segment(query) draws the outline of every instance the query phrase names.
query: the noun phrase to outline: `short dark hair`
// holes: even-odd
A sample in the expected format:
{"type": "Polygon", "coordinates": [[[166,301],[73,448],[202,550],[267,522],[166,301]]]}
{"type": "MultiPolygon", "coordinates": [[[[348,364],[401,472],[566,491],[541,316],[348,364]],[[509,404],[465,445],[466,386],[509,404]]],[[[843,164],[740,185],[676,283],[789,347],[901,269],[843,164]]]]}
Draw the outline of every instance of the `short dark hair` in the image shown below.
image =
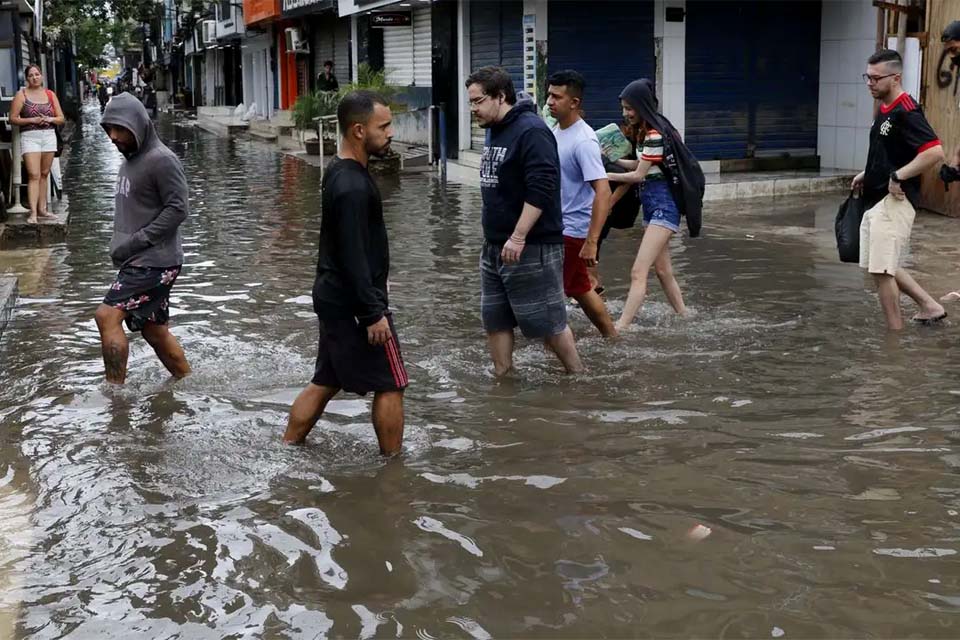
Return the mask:
{"type": "Polygon", "coordinates": [[[35,69],[42,74],[43,74],[42,68],[37,64],[28,64],[24,70],[24,78],[28,75],[31,69],[35,69]]]}
{"type": "Polygon", "coordinates": [[[327,60],[323,62],[323,66],[328,66],[333,67],[334,65],[333,61],[329,60],[327,60]]]}
{"type": "Polygon", "coordinates": [[[347,94],[341,99],[337,109],[338,122],[342,135],[346,135],[349,128],[356,123],[366,124],[372,115],[377,104],[389,107],[387,100],[381,95],[375,92],[367,90],[356,90],[347,94]]]}
{"type": "Polygon", "coordinates": [[[487,66],[474,71],[466,80],[465,87],[469,88],[472,84],[479,84],[484,94],[492,97],[496,97],[502,94],[507,104],[512,105],[516,103],[516,91],[511,77],[508,71],[502,67],[496,66],[487,66]]]}
{"type": "Polygon", "coordinates": [[[892,65],[898,72],[902,70],[903,67],[902,58],[897,51],[888,49],[881,49],[868,58],[868,64],[874,64],[887,63],[892,65]]]}
{"type": "Polygon", "coordinates": [[[569,94],[573,97],[582,99],[586,85],[584,77],[578,72],[574,70],[561,70],[550,75],[547,82],[548,86],[562,86],[566,87],[569,94]]]}

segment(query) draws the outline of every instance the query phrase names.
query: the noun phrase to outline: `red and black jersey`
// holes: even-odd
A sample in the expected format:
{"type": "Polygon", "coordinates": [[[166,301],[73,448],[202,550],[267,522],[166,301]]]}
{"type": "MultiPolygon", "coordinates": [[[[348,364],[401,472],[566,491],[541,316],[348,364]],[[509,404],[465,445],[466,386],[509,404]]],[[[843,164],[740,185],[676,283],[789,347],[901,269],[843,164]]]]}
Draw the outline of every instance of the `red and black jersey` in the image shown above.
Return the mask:
{"type": "MultiPolygon", "coordinates": [[[[941,143],[916,102],[908,93],[904,92],[891,105],[881,105],[870,132],[870,144],[865,175],[865,193],[867,201],[879,201],[887,192],[890,173],[908,164],[920,153],[941,143]]],[[[920,176],[902,182],[903,190],[914,207],[918,205],[920,188],[920,176]]]]}

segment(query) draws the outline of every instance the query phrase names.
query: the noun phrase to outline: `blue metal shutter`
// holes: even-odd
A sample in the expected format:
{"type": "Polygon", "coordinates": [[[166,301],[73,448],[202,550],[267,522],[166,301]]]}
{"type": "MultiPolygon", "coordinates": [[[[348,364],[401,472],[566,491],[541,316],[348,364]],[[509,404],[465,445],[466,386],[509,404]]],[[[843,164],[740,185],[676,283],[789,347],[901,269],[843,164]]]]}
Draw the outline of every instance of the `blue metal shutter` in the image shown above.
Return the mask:
{"type": "MultiPolygon", "coordinates": [[[[472,71],[485,66],[503,66],[510,74],[518,91],[523,88],[523,37],[522,28],[523,0],[513,0],[502,2],[491,0],[474,0],[469,2],[470,18],[470,66],[472,71]]],[[[471,147],[475,150],[483,150],[484,132],[472,120],[471,125],[471,147]]]]}
{"type": "Polygon", "coordinates": [[[621,91],[629,82],[644,77],[655,79],[654,34],[654,5],[653,1],[630,3],[607,0],[594,0],[590,2],[550,2],[548,16],[548,69],[550,73],[565,69],[575,69],[584,76],[587,84],[583,105],[587,122],[595,129],[623,119],[618,97],[621,91]]]}
{"type": "Polygon", "coordinates": [[[769,0],[689,0],[686,7],[686,107],[685,136],[687,144],[701,160],[732,159],[787,153],[794,155],[814,155],[816,147],[819,79],[820,35],[820,0],[781,2],[769,0]]]}

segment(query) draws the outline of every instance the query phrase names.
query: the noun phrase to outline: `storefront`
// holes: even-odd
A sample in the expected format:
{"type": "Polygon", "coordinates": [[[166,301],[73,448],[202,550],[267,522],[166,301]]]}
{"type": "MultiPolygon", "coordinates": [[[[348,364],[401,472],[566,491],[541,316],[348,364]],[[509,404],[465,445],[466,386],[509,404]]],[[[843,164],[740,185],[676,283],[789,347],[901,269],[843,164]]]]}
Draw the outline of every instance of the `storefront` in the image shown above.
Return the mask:
{"type": "Polygon", "coordinates": [[[701,160],[721,160],[776,156],[808,157],[816,155],[819,87],[821,4],[820,0],[800,0],[793,2],[771,2],[728,0],[689,0],[686,4],[685,128],[686,142],[701,160]]]}
{"type": "Polygon", "coordinates": [[[283,37],[283,32],[279,31],[279,39],[275,35],[275,23],[281,16],[280,0],[243,0],[244,21],[248,32],[252,26],[266,32],[259,36],[249,38],[242,44],[243,66],[243,85],[244,101],[247,105],[256,104],[258,116],[272,118],[277,104],[275,87],[277,66],[281,68],[282,78],[282,64],[278,64],[278,57],[274,52],[279,52],[283,37]],[[280,39],[280,45],[275,41],[280,39]]]}
{"type": "Polygon", "coordinates": [[[272,34],[268,33],[252,38],[248,38],[242,45],[243,101],[248,109],[254,104],[257,115],[262,118],[269,118],[273,117],[275,105],[274,94],[275,94],[273,40],[272,34]]]}

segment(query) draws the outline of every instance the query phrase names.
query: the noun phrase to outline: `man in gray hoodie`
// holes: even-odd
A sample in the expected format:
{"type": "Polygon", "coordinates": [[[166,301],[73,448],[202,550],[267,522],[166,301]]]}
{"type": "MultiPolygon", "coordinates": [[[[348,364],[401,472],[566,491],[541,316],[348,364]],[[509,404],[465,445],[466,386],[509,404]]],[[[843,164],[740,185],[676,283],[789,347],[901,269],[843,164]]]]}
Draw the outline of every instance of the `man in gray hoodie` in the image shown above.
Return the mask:
{"type": "Polygon", "coordinates": [[[110,257],[120,272],[94,316],[100,332],[107,381],[119,384],[125,382],[128,354],[128,342],[123,326],[124,321],[132,332],[140,331],[171,375],[179,379],[189,374],[190,368],[182,348],[168,329],[170,290],[180,272],[183,261],[182,239],[179,228],[188,215],[188,188],[182,165],[174,153],[161,142],[142,103],[132,94],[123,94],[113,98],[105,109],[101,123],[113,143],[126,159],[118,173],[115,191],[113,235],[110,244],[110,257]]]}

